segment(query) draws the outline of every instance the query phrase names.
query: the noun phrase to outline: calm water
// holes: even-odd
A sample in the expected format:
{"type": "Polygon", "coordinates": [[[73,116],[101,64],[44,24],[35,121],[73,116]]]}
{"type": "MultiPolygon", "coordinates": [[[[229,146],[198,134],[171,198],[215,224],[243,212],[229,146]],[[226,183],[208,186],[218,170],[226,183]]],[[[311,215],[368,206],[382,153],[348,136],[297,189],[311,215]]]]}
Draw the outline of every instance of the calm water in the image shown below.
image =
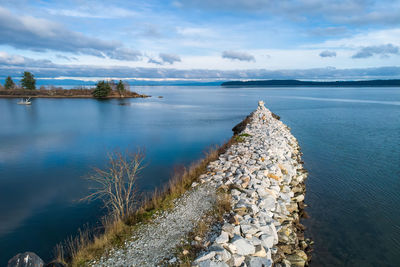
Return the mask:
{"type": "Polygon", "coordinates": [[[0,99],[0,267],[17,252],[32,251],[49,260],[55,244],[76,233],[77,229],[88,223],[94,225],[103,212],[100,208],[100,203],[84,203],[77,201],[87,193],[87,184],[83,178],[95,166],[104,166],[106,153],[115,149],[134,149],[138,146],[146,148],[148,166],[143,173],[140,184],[142,190],[149,190],[166,182],[175,166],[189,163],[201,157],[203,151],[213,144],[220,144],[231,136],[231,128],[257,107],[257,100],[263,99],[271,110],[280,115],[283,121],[291,127],[302,148],[305,165],[309,172],[306,200],[310,217],[305,223],[308,228],[308,234],[315,240],[315,251],[312,266],[400,266],[400,152],[400,88],[305,88],[287,89],[283,88],[227,89],[216,87],[137,87],[136,91],[163,98],[98,101],[90,99],[34,99],[32,107],[16,105],[16,99],[0,99]],[[131,105],[118,105],[123,102],[131,105]]]}

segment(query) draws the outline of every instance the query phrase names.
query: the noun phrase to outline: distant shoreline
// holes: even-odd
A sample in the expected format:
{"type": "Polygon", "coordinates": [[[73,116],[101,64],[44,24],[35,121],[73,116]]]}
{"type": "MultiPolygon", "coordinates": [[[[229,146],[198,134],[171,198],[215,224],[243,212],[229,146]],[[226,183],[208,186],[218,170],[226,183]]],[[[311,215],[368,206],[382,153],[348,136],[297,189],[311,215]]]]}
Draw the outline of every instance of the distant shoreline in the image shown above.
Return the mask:
{"type": "Polygon", "coordinates": [[[400,87],[400,79],[393,79],[389,80],[376,80],[354,81],[335,81],[331,82],[317,81],[310,81],[288,80],[263,80],[241,81],[231,81],[222,83],[221,86],[232,87],[400,87]]]}

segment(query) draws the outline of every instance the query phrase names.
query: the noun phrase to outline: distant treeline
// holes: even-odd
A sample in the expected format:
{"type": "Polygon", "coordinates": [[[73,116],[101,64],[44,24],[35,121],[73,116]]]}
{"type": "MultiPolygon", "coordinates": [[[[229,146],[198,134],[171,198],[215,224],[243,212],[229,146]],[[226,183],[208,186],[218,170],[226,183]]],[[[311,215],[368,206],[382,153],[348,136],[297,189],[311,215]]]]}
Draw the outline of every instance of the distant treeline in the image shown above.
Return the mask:
{"type": "Polygon", "coordinates": [[[87,98],[91,97],[98,98],[115,98],[130,97],[134,98],[139,97],[149,97],[146,95],[141,95],[135,92],[129,91],[129,84],[120,80],[117,84],[114,80],[102,81],[98,81],[95,88],[88,89],[84,88],[64,89],[60,87],[51,86],[47,87],[41,86],[38,91],[36,87],[36,80],[33,74],[25,71],[20,82],[20,86],[14,82],[11,76],[8,76],[5,80],[4,86],[0,85],[0,98],[5,97],[40,97],[63,98],[87,98]]]}
{"type": "Polygon", "coordinates": [[[330,82],[326,81],[310,81],[288,80],[264,80],[242,81],[233,81],[225,82],[220,85],[225,86],[234,86],[232,87],[240,86],[251,87],[249,86],[260,87],[400,87],[400,79],[392,79],[388,80],[374,80],[352,81],[334,81],[330,82]]]}

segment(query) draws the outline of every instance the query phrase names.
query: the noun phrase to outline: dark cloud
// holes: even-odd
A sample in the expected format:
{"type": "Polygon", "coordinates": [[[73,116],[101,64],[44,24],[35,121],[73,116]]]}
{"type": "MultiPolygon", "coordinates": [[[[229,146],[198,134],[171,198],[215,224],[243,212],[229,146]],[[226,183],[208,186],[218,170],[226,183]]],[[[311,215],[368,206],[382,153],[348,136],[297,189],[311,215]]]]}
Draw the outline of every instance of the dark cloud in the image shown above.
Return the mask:
{"type": "Polygon", "coordinates": [[[168,68],[137,68],[116,66],[110,67],[87,66],[77,65],[68,65],[54,64],[47,60],[35,60],[24,57],[4,55],[4,53],[0,53],[0,72],[4,79],[7,75],[16,76],[20,76],[23,71],[31,71],[37,78],[74,77],[100,77],[131,78],[146,78],[150,79],[155,78],[193,79],[224,80],[251,79],[318,79],[337,80],[360,79],[366,78],[370,79],[389,78],[400,78],[400,67],[384,67],[355,69],[336,69],[331,67],[327,68],[277,70],[256,69],[250,70],[235,70],[229,71],[206,69],[196,69],[184,70],[168,68]]]}
{"type": "Polygon", "coordinates": [[[336,57],[336,55],[337,55],[335,51],[324,50],[326,51],[322,51],[319,55],[321,57],[336,57]]]}
{"type": "Polygon", "coordinates": [[[163,62],[154,58],[149,58],[148,61],[148,63],[150,63],[158,65],[163,65],[163,62]]]}
{"type": "Polygon", "coordinates": [[[57,23],[48,20],[36,18],[29,16],[22,16],[13,14],[6,9],[0,7],[0,44],[7,45],[21,49],[26,49],[34,51],[45,51],[49,50],[91,55],[99,57],[107,57],[120,60],[136,61],[141,59],[141,53],[137,51],[128,48],[124,48],[121,43],[112,41],[106,41],[96,38],[87,36],[81,33],[72,31],[57,23]]]}
{"type": "Polygon", "coordinates": [[[400,54],[400,50],[398,46],[394,46],[393,44],[385,44],[387,45],[372,46],[364,47],[359,51],[351,57],[356,59],[363,58],[367,58],[371,57],[375,55],[379,55],[383,57],[386,57],[392,54],[400,54]]]}
{"type": "Polygon", "coordinates": [[[71,57],[59,54],[56,54],[56,57],[62,59],[69,61],[78,61],[78,58],[74,57],[71,57]]]}
{"type": "Polygon", "coordinates": [[[255,61],[255,60],[254,56],[249,54],[245,52],[229,51],[224,51],[222,54],[222,58],[231,59],[231,60],[248,61],[255,61]]]}
{"type": "Polygon", "coordinates": [[[181,62],[181,60],[179,56],[174,54],[172,54],[160,53],[159,56],[161,60],[165,63],[173,64],[175,62],[181,62]]]}

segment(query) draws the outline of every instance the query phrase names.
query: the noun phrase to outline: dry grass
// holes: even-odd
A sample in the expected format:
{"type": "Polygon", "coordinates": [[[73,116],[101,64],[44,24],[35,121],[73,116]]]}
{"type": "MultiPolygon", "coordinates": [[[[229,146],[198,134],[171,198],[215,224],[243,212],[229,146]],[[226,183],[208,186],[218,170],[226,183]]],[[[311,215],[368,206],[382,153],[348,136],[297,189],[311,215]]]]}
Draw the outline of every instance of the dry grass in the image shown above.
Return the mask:
{"type": "MultiPolygon", "coordinates": [[[[174,174],[168,184],[160,190],[156,188],[150,197],[145,197],[141,204],[135,212],[123,219],[117,219],[113,216],[103,220],[103,228],[95,234],[93,230],[80,231],[77,237],[71,238],[62,244],[58,245],[56,249],[57,260],[64,262],[69,266],[86,266],[88,261],[98,258],[110,249],[114,247],[123,245],[124,241],[131,236],[138,223],[148,221],[159,211],[169,209],[173,207],[173,200],[179,197],[189,189],[194,181],[198,180],[199,176],[207,171],[207,164],[218,159],[219,155],[225,153],[230,146],[238,142],[237,139],[238,130],[236,129],[234,136],[227,142],[221,146],[210,149],[202,160],[194,163],[189,168],[182,168],[174,174]]],[[[189,238],[194,238],[194,235],[205,235],[213,224],[222,221],[223,215],[228,213],[231,208],[231,204],[230,195],[225,192],[219,192],[218,196],[217,204],[214,210],[206,216],[207,220],[202,220],[189,238]]],[[[192,260],[198,255],[200,247],[193,246],[189,248],[188,253],[182,257],[183,267],[192,260]]],[[[251,119],[249,115],[244,121],[240,123],[240,128],[243,129],[251,119]]],[[[186,249],[182,247],[182,251],[186,249]]]]}
{"type": "Polygon", "coordinates": [[[77,236],[68,238],[63,244],[58,244],[56,247],[56,260],[64,263],[70,266],[86,266],[87,261],[100,257],[107,248],[121,246],[130,235],[132,230],[132,227],[127,226],[123,221],[114,217],[104,217],[102,220],[102,231],[98,231],[98,233],[94,233],[96,229],[92,230],[87,229],[83,230],[79,230],[77,236]]]}
{"type": "MultiPolygon", "coordinates": [[[[209,163],[218,159],[219,155],[223,153],[236,141],[232,137],[228,142],[221,146],[209,150],[203,159],[194,163],[189,168],[181,168],[177,170],[169,182],[165,185],[163,189],[155,189],[151,196],[144,199],[135,212],[124,218],[108,217],[103,220],[101,229],[79,231],[78,235],[74,238],[70,238],[62,244],[58,245],[56,249],[57,260],[67,263],[70,266],[85,266],[88,261],[98,258],[110,249],[114,247],[123,245],[125,240],[130,237],[137,226],[138,222],[146,222],[151,220],[154,214],[160,211],[169,209],[173,207],[173,200],[179,197],[183,194],[190,188],[192,183],[197,180],[200,175],[206,172],[209,163]]],[[[221,214],[228,208],[227,201],[217,202],[226,204],[223,205],[217,204],[215,214],[221,214]]],[[[206,231],[205,227],[201,232],[206,231]]]]}
{"type": "Polygon", "coordinates": [[[193,163],[190,167],[177,170],[167,185],[161,190],[155,190],[151,197],[144,201],[140,208],[130,217],[129,224],[134,224],[147,219],[156,212],[155,211],[168,209],[173,207],[172,201],[179,197],[189,189],[193,182],[197,181],[200,175],[206,173],[208,164],[213,161],[217,160],[220,154],[224,153],[232,144],[236,142],[232,137],[229,141],[220,147],[214,148],[208,151],[203,159],[197,162],[193,163]]]}

